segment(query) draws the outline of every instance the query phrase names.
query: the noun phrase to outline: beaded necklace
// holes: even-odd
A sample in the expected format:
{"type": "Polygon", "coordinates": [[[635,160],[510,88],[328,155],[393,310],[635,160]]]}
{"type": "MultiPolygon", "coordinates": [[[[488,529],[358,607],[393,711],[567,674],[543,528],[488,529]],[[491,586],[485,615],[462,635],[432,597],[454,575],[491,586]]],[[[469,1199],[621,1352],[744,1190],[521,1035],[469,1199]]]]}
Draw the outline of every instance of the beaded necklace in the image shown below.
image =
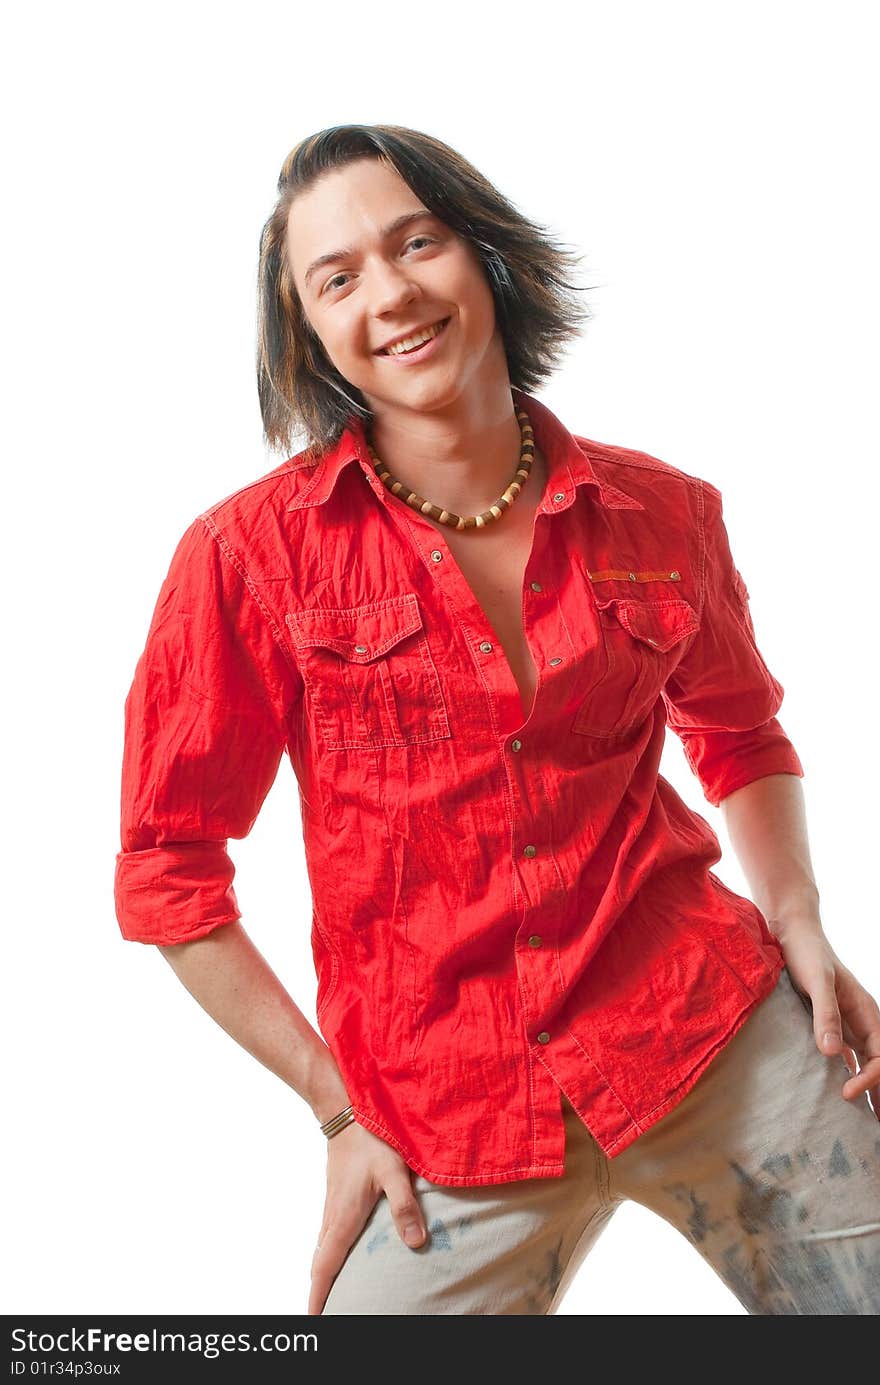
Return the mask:
{"type": "Polygon", "coordinates": [[[382,462],[367,439],[367,445],[376,473],[385,487],[412,508],[442,523],[459,530],[475,527],[484,527],[493,520],[497,520],[513,503],[521,491],[530,473],[534,455],[534,437],[527,413],[518,407],[516,414],[521,433],[521,446],[519,462],[513,477],[498,500],[485,511],[478,515],[463,517],[437,506],[410,490],[401,482],[395,479],[382,462]]]}

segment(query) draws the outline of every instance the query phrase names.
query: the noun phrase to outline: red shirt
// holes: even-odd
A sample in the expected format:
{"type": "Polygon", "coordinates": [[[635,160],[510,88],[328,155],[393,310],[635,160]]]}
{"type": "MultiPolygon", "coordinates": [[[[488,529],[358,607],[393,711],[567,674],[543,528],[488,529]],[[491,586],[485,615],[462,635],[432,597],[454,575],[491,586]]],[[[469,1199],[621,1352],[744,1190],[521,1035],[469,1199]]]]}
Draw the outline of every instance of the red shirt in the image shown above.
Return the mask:
{"type": "Polygon", "coordinates": [[[744,581],[733,563],[717,487],[644,453],[575,437],[538,399],[515,389],[513,401],[527,410],[550,473],[536,516],[523,593],[524,629],[540,680],[527,721],[507,658],[440,532],[383,487],[375,474],[358,420],[318,459],[303,452],[209,508],[188,526],[174,553],[125,704],[121,838],[115,873],[116,914],[124,938],[159,945],[194,939],[240,917],[227,842],[248,835],[286,752],[297,776],[309,879],[319,1027],[339,1067],[358,1121],[395,1147],[413,1170],[442,1185],[488,1184],[564,1174],[564,1092],[609,1158],[621,1152],[676,1105],[776,983],[784,957],[757,905],[728,888],[710,869],[722,856],[716,834],[658,772],[667,722],[679,736],[708,803],[769,773],[805,773],[777,718],[784,692],[757,649],[744,581]]]}

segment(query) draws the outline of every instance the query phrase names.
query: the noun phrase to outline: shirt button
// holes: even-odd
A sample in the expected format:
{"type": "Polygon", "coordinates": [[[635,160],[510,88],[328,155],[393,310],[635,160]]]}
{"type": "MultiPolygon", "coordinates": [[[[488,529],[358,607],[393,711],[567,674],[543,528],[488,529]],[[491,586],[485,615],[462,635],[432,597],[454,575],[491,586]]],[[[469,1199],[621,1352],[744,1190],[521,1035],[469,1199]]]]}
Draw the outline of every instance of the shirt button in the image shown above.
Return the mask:
{"type": "Polygon", "coordinates": [[[524,847],[523,854],[527,857],[532,857],[536,856],[537,848],[533,845],[528,845],[524,847]]]}
{"type": "Polygon", "coordinates": [[[514,739],[511,743],[510,747],[512,751],[517,752],[522,748],[522,742],[518,739],[514,739]]]}
{"type": "Polygon", "coordinates": [[[558,503],[563,501],[565,498],[565,492],[556,492],[552,497],[554,501],[558,503]]]}
{"type": "Polygon", "coordinates": [[[552,666],[555,666],[561,663],[562,661],[561,657],[557,656],[549,660],[549,664],[552,666]]]}
{"type": "Polygon", "coordinates": [[[529,946],[536,948],[542,945],[542,937],[539,935],[531,935],[528,940],[529,946]]]}
{"type": "Polygon", "coordinates": [[[530,585],[532,590],[536,592],[540,592],[543,590],[542,585],[538,582],[533,581],[530,585]]]}
{"type": "Polygon", "coordinates": [[[492,651],[493,647],[490,641],[486,641],[481,642],[479,647],[481,651],[487,653],[492,651]]]}
{"type": "Polygon", "coordinates": [[[437,550],[433,550],[430,556],[434,562],[438,562],[442,560],[443,555],[441,551],[437,550]]]}
{"type": "Polygon", "coordinates": [[[550,1034],[546,1031],[541,1031],[537,1036],[537,1040],[542,1044],[547,1044],[550,1040],[550,1034]]]}

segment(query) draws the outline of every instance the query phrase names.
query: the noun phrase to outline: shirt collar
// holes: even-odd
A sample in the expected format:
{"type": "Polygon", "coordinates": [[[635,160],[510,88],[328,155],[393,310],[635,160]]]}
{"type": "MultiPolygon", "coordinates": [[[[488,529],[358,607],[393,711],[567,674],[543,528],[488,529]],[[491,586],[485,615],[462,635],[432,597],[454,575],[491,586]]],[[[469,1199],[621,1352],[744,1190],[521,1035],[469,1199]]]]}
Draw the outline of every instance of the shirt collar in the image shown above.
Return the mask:
{"type": "MultiPolygon", "coordinates": [[[[607,507],[639,509],[645,508],[638,499],[597,475],[588,453],[545,404],[513,387],[514,402],[528,413],[536,442],[547,460],[548,470],[547,497],[541,509],[556,513],[573,503],[577,487],[583,484],[594,486],[598,501],[607,507]]],[[[324,503],[330,496],[343,469],[356,461],[368,479],[378,482],[367,447],[365,429],[361,420],[352,416],[337,442],[315,458],[293,469],[311,469],[314,474],[287,506],[287,510],[296,510],[324,503]]]]}

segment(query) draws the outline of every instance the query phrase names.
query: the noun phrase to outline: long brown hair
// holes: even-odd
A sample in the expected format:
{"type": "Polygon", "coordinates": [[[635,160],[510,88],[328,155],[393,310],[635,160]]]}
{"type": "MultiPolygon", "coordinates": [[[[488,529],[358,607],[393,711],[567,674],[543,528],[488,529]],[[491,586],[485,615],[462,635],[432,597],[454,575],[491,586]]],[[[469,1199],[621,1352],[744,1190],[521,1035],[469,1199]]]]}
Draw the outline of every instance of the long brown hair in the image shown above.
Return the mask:
{"type": "Polygon", "coordinates": [[[547,227],[526,218],[464,157],[434,136],[402,126],[383,125],[334,125],[303,140],[286,156],[278,181],[278,199],[261,232],[258,283],[257,357],[258,392],[265,439],[271,447],[293,451],[296,433],[305,434],[307,447],[318,451],[335,444],[351,414],[367,422],[372,416],[362,394],[336,370],[304,312],[293,279],[287,248],[287,221],[292,202],[325,172],[364,157],[385,158],[432,213],[475,246],[492,290],[497,322],[503,338],[511,385],[531,393],[551,375],[563,350],[593,316],[590,308],[575,297],[587,287],[568,283],[565,275],[583,259],[554,241],[547,227]]]}

